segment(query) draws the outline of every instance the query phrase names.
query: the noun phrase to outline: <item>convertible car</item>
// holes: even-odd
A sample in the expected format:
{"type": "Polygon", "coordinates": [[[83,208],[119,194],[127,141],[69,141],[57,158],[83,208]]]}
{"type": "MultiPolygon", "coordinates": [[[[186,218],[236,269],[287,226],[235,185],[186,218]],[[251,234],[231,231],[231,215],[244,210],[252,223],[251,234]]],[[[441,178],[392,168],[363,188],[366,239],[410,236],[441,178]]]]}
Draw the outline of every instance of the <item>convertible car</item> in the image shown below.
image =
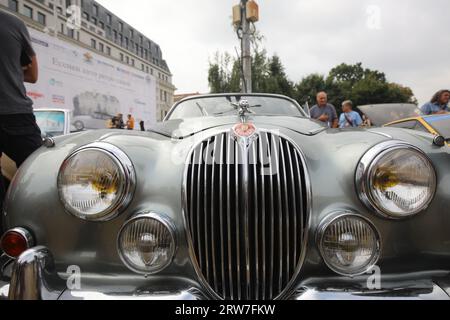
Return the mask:
{"type": "Polygon", "coordinates": [[[190,97],[176,104],[163,122],[147,132],[101,130],[54,138],[54,143],[41,148],[26,161],[12,180],[2,215],[5,232],[1,240],[3,251],[1,277],[4,284],[0,291],[8,299],[215,299],[219,300],[326,299],[450,299],[450,154],[448,148],[436,145],[432,134],[395,128],[332,130],[311,119],[295,101],[283,96],[260,94],[223,94],[190,97]]]}
{"type": "MultiPolygon", "coordinates": [[[[440,115],[436,115],[422,116],[398,120],[387,124],[384,126],[388,126],[402,128],[421,131],[428,132],[434,135],[439,136],[446,137],[450,137],[450,114],[444,114],[440,115]]],[[[447,145],[450,145],[447,141],[447,145]]]]}

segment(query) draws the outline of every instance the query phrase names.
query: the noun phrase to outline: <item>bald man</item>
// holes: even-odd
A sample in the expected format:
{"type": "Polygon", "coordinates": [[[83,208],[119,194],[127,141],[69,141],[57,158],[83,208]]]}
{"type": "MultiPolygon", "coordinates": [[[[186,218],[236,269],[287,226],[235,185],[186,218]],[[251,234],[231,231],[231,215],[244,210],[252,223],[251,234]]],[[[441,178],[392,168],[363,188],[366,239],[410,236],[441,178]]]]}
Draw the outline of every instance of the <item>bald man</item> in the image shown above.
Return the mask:
{"type": "Polygon", "coordinates": [[[330,128],[338,128],[338,119],[336,109],[333,105],[328,103],[328,97],[326,92],[319,92],[317,95],[317,105],[313,106],[311,110],[311,118],[315,119],[327,124],[330,128]]]}

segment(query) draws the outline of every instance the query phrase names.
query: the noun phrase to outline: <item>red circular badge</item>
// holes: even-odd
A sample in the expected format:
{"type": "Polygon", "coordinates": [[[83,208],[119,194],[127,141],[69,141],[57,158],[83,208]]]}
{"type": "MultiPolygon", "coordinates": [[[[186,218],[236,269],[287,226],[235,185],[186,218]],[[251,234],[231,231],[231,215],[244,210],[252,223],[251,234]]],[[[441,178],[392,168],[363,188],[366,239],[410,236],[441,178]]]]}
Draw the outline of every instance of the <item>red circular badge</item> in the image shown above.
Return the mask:
{"type": "Polygon", "coordinates": [[[240,137],[247,138],[253,135],[256,131],[256,127],[251,123],[239,123],[234,126],[233,130],[236,135],[240,137]]]}

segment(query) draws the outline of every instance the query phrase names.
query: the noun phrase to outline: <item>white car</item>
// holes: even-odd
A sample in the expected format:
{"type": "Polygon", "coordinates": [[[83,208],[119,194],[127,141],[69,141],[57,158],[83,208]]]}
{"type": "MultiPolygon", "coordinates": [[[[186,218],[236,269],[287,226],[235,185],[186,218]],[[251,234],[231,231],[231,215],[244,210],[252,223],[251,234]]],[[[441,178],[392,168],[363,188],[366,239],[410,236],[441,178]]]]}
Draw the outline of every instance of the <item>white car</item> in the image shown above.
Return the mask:
{"type": "MultiPolygon", "coordinates": [[[[35,109],[34,112],[38,126],[40,127],[43,138],[60,136],[70,134],[71,132],[71,111],[66,109],[35,109]]],[[[7,155],[3,154],[1,157],[1,168],[3,176],[7,179],[7,182],[11,180],[17,170],[15,162],[10,159],[7,155]]]]}

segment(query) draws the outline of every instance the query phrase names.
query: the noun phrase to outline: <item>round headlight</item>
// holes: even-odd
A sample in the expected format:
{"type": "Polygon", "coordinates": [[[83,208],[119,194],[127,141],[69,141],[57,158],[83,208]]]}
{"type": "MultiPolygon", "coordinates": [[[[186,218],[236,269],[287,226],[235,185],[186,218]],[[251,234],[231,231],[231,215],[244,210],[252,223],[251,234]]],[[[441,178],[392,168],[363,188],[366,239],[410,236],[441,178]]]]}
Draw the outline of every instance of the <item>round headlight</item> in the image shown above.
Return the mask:
{"type": "Polygon", "coordinates": [[[376,229],[369,221],[362,217],[349,213],[344,213],[340,215],[334,215],[332,219],[328,219],[324,221],[319,229],[318,240],[320,252],[325,262],[330,269],[339,274],[349,276],[354,276],[366,273],[375,265],[379,257],[381,245],[379,235],[376,229]]]}
{"type": "Polygon", "coordinates": [[[124,152],[116,147],[106,143],[94,143],[76,151],[66,159],[60,169],[58,177],[58,189],[60,198],[68,212],[75,216],[85,220],[94,221],[104,221],[109,220],[115,217],[128,205],[132,198],[135,184],[135,173],[131,162],[124,152]]]}
{"type": "Polygon", "coordinates": [[[175,252],[175,242],[174,229],[172,225],[169,221],[154,213],[144,213],[138,215],[130,220],[124,225],[119,233],[118,242],[118,249],[120,257],[126,266],[135,272],[145,274],[154,274],[161,271],[171,263],[175,252]]]}
{"type": "Polygon", "coordinates": [[[433,165],[427,156],[419,149],[413,146],[400,142],[387,142],[376,146],[365,155],[359,164],[356,175],[356,183],[360,199],[371,209],[380,214],[386,217],[397,219],[414,215],[424,210],[429,206],[435,194],[436,188],[436,174],[433,165]]]}

